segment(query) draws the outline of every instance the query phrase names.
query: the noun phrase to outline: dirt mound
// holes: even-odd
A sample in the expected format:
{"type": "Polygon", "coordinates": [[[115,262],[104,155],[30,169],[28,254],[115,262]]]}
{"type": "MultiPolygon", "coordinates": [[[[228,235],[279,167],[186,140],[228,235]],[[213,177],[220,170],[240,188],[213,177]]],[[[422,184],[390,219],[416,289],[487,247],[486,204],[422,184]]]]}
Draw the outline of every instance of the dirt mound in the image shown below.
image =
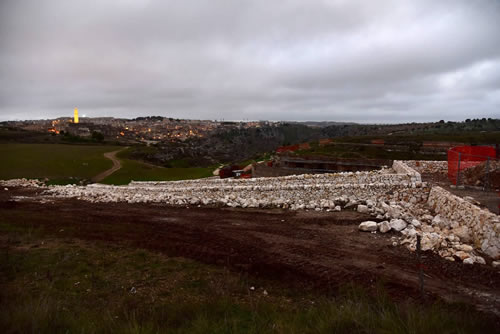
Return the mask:
{"type": "Polygon", "coordinates": [[[489,161],[485,161],[474,167],[468,168],[463,171],[463,182],[468,185],[481,186],[488,184],[492,188],[496,189],[500,188],[500,161],[494,160],[489,161]]]}

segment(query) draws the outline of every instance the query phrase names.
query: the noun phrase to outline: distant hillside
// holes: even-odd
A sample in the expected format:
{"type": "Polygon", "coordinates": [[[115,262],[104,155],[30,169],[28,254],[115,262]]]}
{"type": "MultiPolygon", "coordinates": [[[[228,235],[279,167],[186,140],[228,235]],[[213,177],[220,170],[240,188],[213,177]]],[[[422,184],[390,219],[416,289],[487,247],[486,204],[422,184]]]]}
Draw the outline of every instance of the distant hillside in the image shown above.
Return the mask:
{"type": "Polygon", "coordinates": [[[341,124],[328,126],[322,129],[322,133],[327,137],[354,136],[385,135],[404,134],[427,133],[452,133],[474,131],[500,131],[500,119],[482,118],[484,119],[468,119],[463,122],[448,122],[442,121],[430,123],[415,123],[393,124],[384,125],[382,124],[341,124]]]}
{"type": "MultiPolygon", "coordinates": [[[[370,143],[373,139],[382,138],[385,142],[398,145],[403,145],[403,150],[409,152],[397,153],[398,157],[436,158],[436,155],[422,154],[418,153],[423,142],[428,140],[463,143],[485,143],[492,144],[500,142],[500,119],[483,119],[460,122],[413,123],[389,125],[369,125],[340,123],[323,127],[317,126],[313,127],[302,123],[295,122],[245,129],[230,128],[230,129],[221,128],[206,137],[192,139],[182,142],[163,142],[146,149],[137,148],[131,152],[131,158],[147,161],[156,164],[174,167],[180,160],[184,166],[206,166],[221,163],[229,163],[252,159],[275,150],[281,146],[317,141],[323,138],[337,138],[337,141],[357,143],[370,143]]],[[[357,155],[385,158],[391,158],[390,150],[375,149],[357,155]]],[[[351,151],[343,149],[343,156],[356,155],[352,148],[351,151]]],[[[335,155],[339,152],[327,152],[335,155]]]]}
{"type": "MultiPolygon", "coordinates": [[[[447,122],[443,121],[423,123],[387,124],[363,124],[332,122],[304,122],[272,123],[262,122],[251,127],[241,126],[240,122],[223,122],[212,129],[205,131],[202,137],[191,137],[186,140],[164,139],[149,147],[138,143],[129,153],[130,158],[149,162],[157,165],[175,167],[211,166],[221,163],[229,163],[252,159],[275,150],[281,146],[317,141],[326,138],[336,138],[337,141],[369,144],[372,139],[383,139],[387,143],[406,146],[408,151],[418,152],[424,141],[444,141],[460,143],[483,143],[494,144],[500,142],[500,119],[468,119],[463,122],[447,122]]],[[[62,135],[56,136],[44,133],[26,131],[10,127],[7,123],[0,123],[0,142],[51,143],[94,143],[93,138],[81,138],[77,136],[62,135]]],[[[165,118],[160,116],[137,118],[149,122],[156,122],[165,118]]],[[[117,139],[107,137],[104,142],[108,144],[117,139]]],[[[345,149],[343,155],[354,153],[345,149]]],[[[390,158],[386,151],[383,158],[390,158]]],[[[184,120],[174,120],[180,124],[184,120]]],[[[375,150],[372,155],[379,155],[375,150]]]]}
{"type": "Polygon", "coordinates": [[[220,129],[206,137],[189,139],[183,142],[163,142],[156,145],[152,148],[144,149],[136,148],[131,158],[143,160],[162,165],[168,165],[170,160],[185,160],[189,161],[188,165],[203,166],[215,164],[222,162],[226,163],[240,161],[255,157],[264,153],[276,150],[280,146],[304,142],[319,139],[322,135],[320,130],[301,124],[290,124],[286,123],[278,126],[264,126],[259,128],[235,129],[220,129]]]}

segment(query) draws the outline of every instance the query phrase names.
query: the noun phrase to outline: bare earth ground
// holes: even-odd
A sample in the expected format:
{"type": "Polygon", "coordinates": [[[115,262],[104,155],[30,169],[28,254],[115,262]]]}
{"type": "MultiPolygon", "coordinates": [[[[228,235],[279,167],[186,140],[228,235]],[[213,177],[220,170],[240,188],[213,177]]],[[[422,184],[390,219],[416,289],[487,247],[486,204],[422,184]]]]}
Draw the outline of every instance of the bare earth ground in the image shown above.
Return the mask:
{"type": "MultiPolygon", "coordinates": [[[[285,285],[316,289],[330,293],[340,286],[351,282],[374,287],[377,281],[383,281],[390,294],[398,300],[419,299],[418,284],[418,268],[416,255],[402,246],[393,246],[390,238],[396,234],[373,234],[358,231],[358,224],[370,217],[354,212],[321,212],[217,208],[177,207],[156,204],[92,203],[71,199],[55,200],[42,203],[33,197],[42,190],[26,189],[12,189],[8,191],[0,190],[0,221],[32,226],[64,238],[73,238],[89,241],[97,240],[126,247],[143,248],[175,256],[180,256],[223,266],[261,277],[279,280],[285,285]],[[14,201],[12,196],[28,196],[20,201],[14,201]]],[[[426,295],[430,299],[441,298],[448,301],[463,302],[474,305],[480,310],[500,316],[500,272],[489,265],[467,265],[447,261],[427,251],[423,256],[426,295]]]]}
{"type": "Polygon", "coordinates": [[[104,157],[111,160],[113,162],[113,166],[109,169],[99,174],[92,178],[93,183],[94,182],[99,182],[103,180],[118,170],[122,167],[120,160],[116,157],[116,154],[126,149],[126,148],[121,149],[116,151],[104,153],[104,157]]]}

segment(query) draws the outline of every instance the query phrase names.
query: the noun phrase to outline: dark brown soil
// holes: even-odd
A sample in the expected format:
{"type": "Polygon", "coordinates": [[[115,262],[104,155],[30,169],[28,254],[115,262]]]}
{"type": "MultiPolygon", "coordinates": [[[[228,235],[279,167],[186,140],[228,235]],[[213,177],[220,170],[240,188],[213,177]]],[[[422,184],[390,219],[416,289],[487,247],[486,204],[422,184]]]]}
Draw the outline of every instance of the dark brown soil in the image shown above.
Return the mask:
{"type": "MultiPolygon", "coordinates": [[[[334,292],[336,288],[349,283],[357,283],[367,287],[374,286],[377,281],[382,281],[392,296],[398,299],[419,298],[418,285],[418,263],[415,255],[402,246],[394,247],[390,238],[396,234],[374,234],[358,231],[358,224],[370,217],[354,212],[296,212],[277,210],[222,209],[218,208],[178,207],[148,204],[103,203],[97,204],[75,200],[56,200],[45,204],[33,199],[38,191],[26,189],[12,189],[8,191],[0,190],[0,222],[38,227],[51,234],[66,238],[76,238],[84,240],[98,240],[108,243],[117,243],[132,247],[138,247],[224,266],[253,275],[279,280],[288,285],[334,292]],[[12,196],[29,196],[22,201],[13,201],[12,196]]],[[[490,266],[466,265],[447,261],[428,251],[423,256],[423,266],[425,274],[425,289],[428,297],[438,297],[448,301],[460,301],[476,305],[479,309],[497,313],[500,308],[500,273],[490,266]]]]}

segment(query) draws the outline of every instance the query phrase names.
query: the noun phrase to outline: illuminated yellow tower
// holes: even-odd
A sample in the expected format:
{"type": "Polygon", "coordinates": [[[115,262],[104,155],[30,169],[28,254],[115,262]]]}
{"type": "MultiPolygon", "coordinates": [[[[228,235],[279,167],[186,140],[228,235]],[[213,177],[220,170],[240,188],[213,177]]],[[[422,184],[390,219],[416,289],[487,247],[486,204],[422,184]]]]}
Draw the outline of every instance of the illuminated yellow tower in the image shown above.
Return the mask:
{"type": "Polygon", "coordinates": [[[79,123],[78,108],[75,108],[74,111],[74,123],[79,123]]]}

